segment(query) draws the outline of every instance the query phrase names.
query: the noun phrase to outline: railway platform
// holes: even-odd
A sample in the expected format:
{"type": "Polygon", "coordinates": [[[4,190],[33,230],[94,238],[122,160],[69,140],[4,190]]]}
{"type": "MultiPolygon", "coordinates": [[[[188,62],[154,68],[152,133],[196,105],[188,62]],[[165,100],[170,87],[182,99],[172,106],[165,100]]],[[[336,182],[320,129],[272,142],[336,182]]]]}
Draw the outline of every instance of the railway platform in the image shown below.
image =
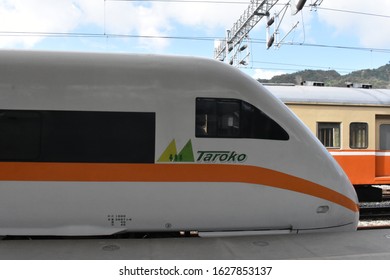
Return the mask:
{"type": "Polygon", "coordinates": [[[341,259],[356,260],[390,260],[390,229],[376,229],[374,230],[362,230],[355,232],[325,233],[289,235],[273,235],[238,237],[192,238],[135,239],[66,239],[56,240],[52,239],[40,240],[0,240],[0,259],[5,260],[110,260],[129,260],[133,259],[140,260],[146,259],[151,260],[189,260],[240,259],[244,260],[254,259],[283,260],[322,259],[337,260],[341,259]]]}

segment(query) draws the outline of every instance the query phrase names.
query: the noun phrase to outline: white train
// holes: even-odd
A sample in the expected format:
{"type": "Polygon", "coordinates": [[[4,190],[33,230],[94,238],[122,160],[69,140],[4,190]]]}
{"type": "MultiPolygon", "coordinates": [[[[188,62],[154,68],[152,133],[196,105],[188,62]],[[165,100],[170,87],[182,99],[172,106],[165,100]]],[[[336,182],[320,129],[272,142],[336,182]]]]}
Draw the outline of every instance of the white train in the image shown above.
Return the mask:
{"type": "Polygon", "coordinates": [[[0,59],[0,235],[108,235],[125,232],[159,232],[196,231],[205,236],[215,233],[229,234],[294,233],[301,232],[355,230],[358,222],[358,210],[356,193],[343,171],[317,139],[278,99],[274,97],[256,81],[237,70],[220,62],[204,59],[166,56],[1,51],[0,59]]]}

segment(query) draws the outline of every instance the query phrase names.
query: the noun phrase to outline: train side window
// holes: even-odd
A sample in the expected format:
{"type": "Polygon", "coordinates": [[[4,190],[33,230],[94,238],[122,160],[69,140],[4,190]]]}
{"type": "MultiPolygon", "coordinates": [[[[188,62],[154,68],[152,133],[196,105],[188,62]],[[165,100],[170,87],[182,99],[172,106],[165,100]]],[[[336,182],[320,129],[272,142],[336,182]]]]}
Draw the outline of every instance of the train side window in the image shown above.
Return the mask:
{"type": "Polygon", "coordinates": [[[317,136],[324,146],[328,148],[340,148],[340,123],[323,122],[319,122],[317,126],[317,136]]]}
{"type": "Polygon", "coordinates": [[[380,150],[390,150],[390,124],[381,124],[380,127],[380,150]]]}
{"type": "Polygon", "coordinates": [[[101,163],[105,162],[120,163],[154,163],[155,151],[155,113],[129,112],[103,112],[81,111],[38,111],[0,110],[0,161],[23,161],[46,162],[86,162],[101,163]]]}
{"type": "Polygon", "coordinates": [[[116,112],[82,111],[42,111],[42,148],[41,157],[43,161],[50,162],[76,162],[121,163],[154,163],[155,145],[155,113],[141,112],[116,112]]]}
{"type": "Polygon", "coordinates": [[[366,123],[360,123],[356,122],[350,124],[350,148],[355,149],[367,149],[368,147],[368,124],[366,123]]]}
{"type": "Polygon", "coordinates": [[[41,120],[39,112],[27,111],[14,111],[7,110],[5,111],[0,111],[0,160],[4,161],[7,160],[13,161],[18,160],[35,160],[40,156],[41,134],[41,120]]]}
{"type": "Polygon", "coordinates": [[[261,111],[252,105],[246,102],[240,100],[232,99],[202,98],[197,98],[196,103],[196,137],[240,138],[266,139],[279,140],[288,140],[289,136],[286,131],[282,128],[273,120],[261,111]]]}

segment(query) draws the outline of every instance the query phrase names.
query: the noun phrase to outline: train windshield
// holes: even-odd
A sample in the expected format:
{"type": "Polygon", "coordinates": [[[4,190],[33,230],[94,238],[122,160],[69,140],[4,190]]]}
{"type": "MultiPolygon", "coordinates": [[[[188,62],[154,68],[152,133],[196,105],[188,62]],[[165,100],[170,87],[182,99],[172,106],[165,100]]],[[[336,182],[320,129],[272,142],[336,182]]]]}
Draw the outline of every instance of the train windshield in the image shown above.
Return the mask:
{"type": "Polygon", "coordinates": [[[247,138],[258,139],[281,140],[288,140],[289,136],[285,130],[277,123],[257,108],[250,104],[244,101],[235,99],[203,98],[197,98],[196,103],[196,137],[225,138],[247,138]]]}

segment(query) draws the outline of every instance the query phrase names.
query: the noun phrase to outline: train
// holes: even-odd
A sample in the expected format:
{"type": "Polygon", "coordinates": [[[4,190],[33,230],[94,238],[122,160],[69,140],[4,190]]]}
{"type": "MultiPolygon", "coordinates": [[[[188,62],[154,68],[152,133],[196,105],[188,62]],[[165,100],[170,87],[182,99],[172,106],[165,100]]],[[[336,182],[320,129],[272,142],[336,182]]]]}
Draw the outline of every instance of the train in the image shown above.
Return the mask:
{"type": "Polygon", "coordinates": [[[390,185],[390,89],[374,89],[369,85],[360,84],[348,87],[324,87],[322,82],[312,82],[305,85],[270,85],[266,86],[272,93],[283,101],[305,124],[334,157],[346,173],[357,191],[360,202],[382,201],[382,189],[377,187],[381,185],[390,185]]]}
{"type": "Polygon", "coordinates": [[[0,236],[107,236],[126,233],[150,233],[195,232],[200,236],[321,232],[357,230],[359,215],[357,195],[345,172],[305,125],[277,98],[251,77],[224,63],[204,58],[151,55],[25,51],[0,51],[0,236]]]}

